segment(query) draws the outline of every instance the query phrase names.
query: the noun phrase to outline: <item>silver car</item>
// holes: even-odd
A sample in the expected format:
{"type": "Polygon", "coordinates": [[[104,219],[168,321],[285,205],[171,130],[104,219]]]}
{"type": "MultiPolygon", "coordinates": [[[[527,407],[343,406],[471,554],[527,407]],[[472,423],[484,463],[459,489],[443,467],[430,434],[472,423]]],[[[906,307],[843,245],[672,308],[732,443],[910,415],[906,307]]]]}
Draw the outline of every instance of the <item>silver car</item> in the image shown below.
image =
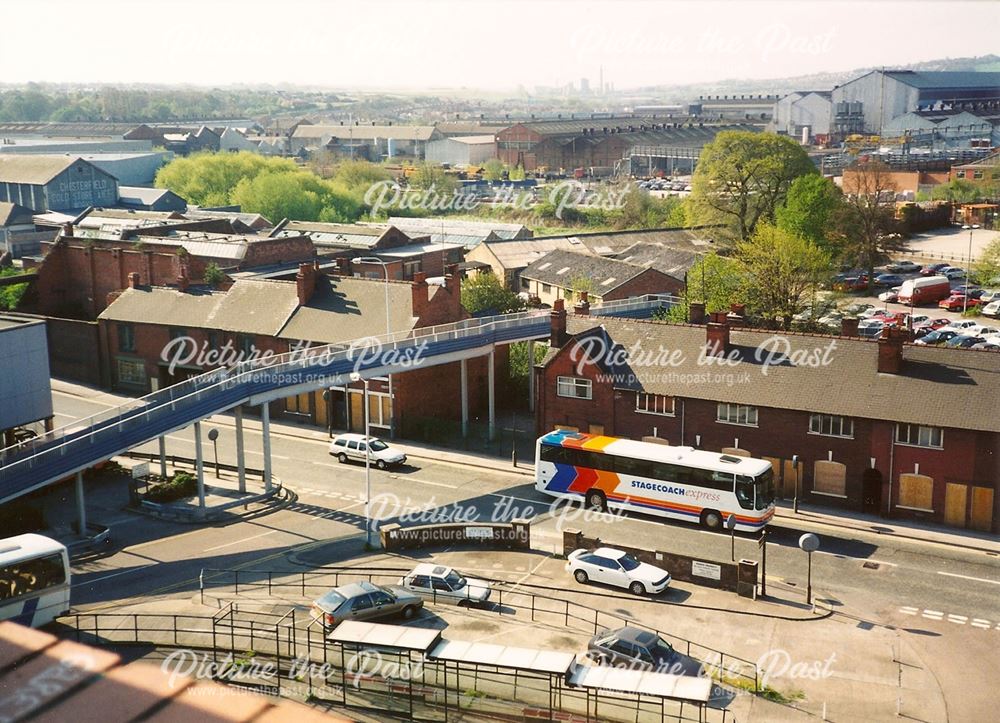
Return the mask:
{"type": "Polygon", "coordinates": [[[484,605],[491,595],[491,587],[489,582],[462,576],[453,568],[425,563],[418,565],[409,573],[400,580],[400,585],[413,593],[433,602],[474,605],[484,605]]]}
{"type": "Polygon", "coordinates": [[[346,620],[369,620],[398,615],[407,620],[412,619],[423,605],[423,599],[404,588],[396,586],[380,586],[367,581],[363,581],[334,588],[313,602],[311,609],[314,618],[321,619],[326,627],[333,627],[346,620]]]}

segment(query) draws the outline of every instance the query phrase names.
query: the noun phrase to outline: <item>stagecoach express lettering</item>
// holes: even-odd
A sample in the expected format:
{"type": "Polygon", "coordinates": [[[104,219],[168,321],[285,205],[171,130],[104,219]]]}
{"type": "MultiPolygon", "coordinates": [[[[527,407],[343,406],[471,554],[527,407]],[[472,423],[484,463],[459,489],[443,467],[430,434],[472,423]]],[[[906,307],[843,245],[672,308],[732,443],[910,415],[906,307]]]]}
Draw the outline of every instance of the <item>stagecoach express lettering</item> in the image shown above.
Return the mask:
{"type": "Polygon", "coordinates": [[[700,501],[721,502],[721,496],[717,493],[708,490],[696,489],[690,489],[673,485],[656,482],[649,482],[637,480],[632,480],[630,483],[631,488],[647,491],[652,491],[677,495],[700,501]]]}

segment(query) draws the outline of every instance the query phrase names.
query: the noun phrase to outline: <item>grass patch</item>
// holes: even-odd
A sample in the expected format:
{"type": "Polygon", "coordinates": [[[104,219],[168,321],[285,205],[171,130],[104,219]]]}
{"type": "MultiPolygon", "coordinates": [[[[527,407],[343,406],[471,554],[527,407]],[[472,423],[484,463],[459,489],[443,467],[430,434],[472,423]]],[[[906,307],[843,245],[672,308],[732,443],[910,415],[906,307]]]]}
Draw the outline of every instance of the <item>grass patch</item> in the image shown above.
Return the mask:
{"type": "Polygon", "coordinates": [[[804,699],[805,695],[803,691],[795,689],[791,690],[786,693],[778,690],[766,685],[762,686],[756,685],[751,681],[744,678],[736,678],[728,676],[723,676],[718,681],[732,687],[753,694],[770,701],[781,704],[790,704],[804,699]]]}

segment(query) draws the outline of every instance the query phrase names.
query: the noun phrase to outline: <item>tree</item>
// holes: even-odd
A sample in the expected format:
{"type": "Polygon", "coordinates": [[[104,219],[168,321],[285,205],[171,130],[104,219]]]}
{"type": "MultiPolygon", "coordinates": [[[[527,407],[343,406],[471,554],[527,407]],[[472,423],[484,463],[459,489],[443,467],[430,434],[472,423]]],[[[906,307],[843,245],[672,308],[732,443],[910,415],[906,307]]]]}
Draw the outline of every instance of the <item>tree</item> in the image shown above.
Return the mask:
{"type": "Polygon", "coordinates": [[[743,269],[741,293],[752,313],[766,319],[779,321],[786,330],[790,328],[793,316],[805,308],[809,297],[819,283],[830,274],[831,264],[829,256],[817,245],[804,237],[768,224],[760,224],[750,240],[738,242],[736,249],[736,258],[743,269]]]}
{"type": "Polygon", "coordinates": [[[341,222],[353,220],[360,212],[359,206],[352,198],[336,190],[333,185],[308,172],[293,171],[276,173],[262,173],[251,179],[245,178],[241,180],[231,194],[232,202],[240,205],[244,211],[263,215],[274,222],[287,218],[295,220],[341,222]]]}
{"type": "Polygon", "coordinates": [[[997,235],[983,250],[975,264],[973,269],[975,278],[981,283],[992,285],[997,283],[994,279],[1000,278],[1000,235],[997,235]]]}
{"type": "Polygon", "coordinates": [[[704,303],[706,312],[729,310],[734,303],[742,303],[742,279],[743,271],[740,265],[735,259],[721,256],[714,252],[704,256],[692,266],[686,275],[686,282],[681,302],[660,315],[661,319],[683,324],[689,320],[689,307],[691,303],[704,303]]]}
{"type": "Polygon", "coordinates": [[[760,222],[773,223],[777,208],[782,205],[793,181],[800,176],[817,173],[816,168],[804,150],[794,140],[773,134],[742,131],[722,131],[702,149],[693,177],[691,207],[696,224],[724,224],[736,240],[750,240],[760,222]]]}
{"type": "Polygon", "coordinates": [[[874,288],[874,268],[888,258],[889,253],[904,250],[906,246],[899,234],[895,232],[895,195],[897,188],[888,166],[879,161],[869,160],[855,164],[845,171],[843,183],[845,202],[835,215],[832,232],[844,251],[844,259],[867,271],[869,291],[874,288]]]}
{"type": "Polygon", "coordinates": [[[450,195],[457,187],[457,183],[454,177],[446,172],[441,166],[425,163],[421,163],[409,178],[409,184],[414,188],[427,190],[434,189],[436,193],[450,195]]]}
{"type": "Polygon", "coordinates": [[[490,315],[511,313],[523,310],[525,305],[522,299],[514,292],[504,287],[498,277],[492,272],[474,274],[464,280],[461,287],[461,304],[466,311],[473,315],[490,315]]]}
{"type": "Polygon", "coordinates": [[[498,181],[503,179],[506,168],[503,162],[498,159],[494,158],[486,161],[483,165],[483,179],[489,181],[498,181]]]}
{"type": "Polygon", "coordinates": [[[799,235],[827,250],[832,255],[838,255],[829,233],[829,229],[833,220],[844,201],[843,193],[832,181],[817,174],[808,174],[795,179],[789,188],[784,204],[778,207],[776,214],[776,225],[783,230],[799,235]]]}
{"type": "Polygon", "coordinates": [[[207,206],[226,205],[232,203],[232,192],[243,179],[252,180],[262,173],[297,171],[294,162],[288,159],[268,158],[249,152],[234,153],[201,153],[176,159],[159,170],[156,177],[156,186],[170,190],[196,205],[207,206]]]}
{"type": "Polygon", "coordinates": [[[988,196],[985,184],[963,179],[955,179],[947,183],[934,187],[931,192],[931,199],[960,203],[973,203],[988,196]]]}
{"type": "Polygon", "coordinates": [[[225,273],[223,272],[215,262],[209,262],[205,267],[203,274],[203,279],[205,283],[213,287],[215,287],[223,281],[226,277],[225,273]]]}

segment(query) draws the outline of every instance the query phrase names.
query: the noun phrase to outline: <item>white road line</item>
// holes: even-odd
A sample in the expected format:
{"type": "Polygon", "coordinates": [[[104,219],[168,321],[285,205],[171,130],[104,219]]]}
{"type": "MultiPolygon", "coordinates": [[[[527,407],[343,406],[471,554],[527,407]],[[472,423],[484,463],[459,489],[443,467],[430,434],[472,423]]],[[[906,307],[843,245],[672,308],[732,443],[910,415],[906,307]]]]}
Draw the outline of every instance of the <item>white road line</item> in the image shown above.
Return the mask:
{"type": "Polygon", "coordinates": [[[987,620],[979,619],[972,619],[971,626],[983,629],[989,629],[992,625],[991,621],[987,620]]]}
{"type": "Polygon", "coordinates": [[[908,607],[901,607],[899,610],[900,613],[908,615],[915,615],[919,612],[918,608],[912,607],[906,606],[908,607]]]}
{"type": "Polygon", "coordinates": [[[928,619],[940,621],[943,619],[943,613],[937,613],[929,611],[923,611],[922,616],[928,619]]]}
{"type": "Polygon", "coordinates": [[[121,575],[139,571],[153,566],[159,563],[154,563],[149,565],[145,565],[140,567],[121,571],[104,576],[93,580],[81,581],[77,583],[73,583],[74,587],[78,585],[89,585],[121,575]]]}
{"type": "Polygon", "coordinates": [[[955,615],[950,613],[947,618],[949,622],[957,624],[966,624],[967,620],[966,616],[955,615]]]}
{"type": "Polygon", "coordinates": [[[266,536],[279,531],[277,530],[270,530],[270,531],[257,535],[216,546],[204,549],[204,552],[208,552],[224,548],[266,536]]]}
{"type": "Polygon", "coordinates": [[[952,577],[991,584],[1000,585],[1000,580],[994,580],[969,576],[941,571],[937,571],[937,574],[952,577]]]}

